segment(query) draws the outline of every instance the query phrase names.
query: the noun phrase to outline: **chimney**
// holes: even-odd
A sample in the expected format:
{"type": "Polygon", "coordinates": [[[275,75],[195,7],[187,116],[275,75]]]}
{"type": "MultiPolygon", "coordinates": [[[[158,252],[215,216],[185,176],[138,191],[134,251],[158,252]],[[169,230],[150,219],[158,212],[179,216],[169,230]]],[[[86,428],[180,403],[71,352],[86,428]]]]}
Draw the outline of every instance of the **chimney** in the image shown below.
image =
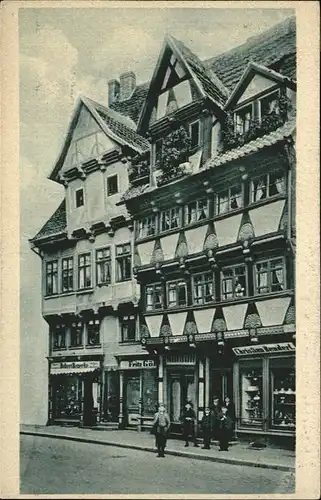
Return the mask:
{"type": "Polygon", "coordinates": [[[127,72],[120,75],[120,101],[125,100],[129,98],[134,90],[136,86],[136,77],[135,73],[131,72],[127,72]]]}
{"type": "Polygon", "coordinates": [[[108,81],[108,106],[109,106],[119,99],[120,89],[120,85],[118,81],[119,80],[113,79],[108,81]]]}

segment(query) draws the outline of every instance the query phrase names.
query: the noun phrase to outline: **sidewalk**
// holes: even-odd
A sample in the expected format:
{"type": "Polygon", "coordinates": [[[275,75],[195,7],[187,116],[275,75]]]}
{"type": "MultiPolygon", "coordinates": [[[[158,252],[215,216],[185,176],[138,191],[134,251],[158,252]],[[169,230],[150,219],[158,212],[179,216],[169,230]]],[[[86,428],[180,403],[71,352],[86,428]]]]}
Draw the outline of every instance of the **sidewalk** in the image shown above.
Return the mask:
{"type": "MultiPolygon", "coordinates": [[[[201,447],[197,448],[191,446],[185,449],[184,444],[181,440],[173,439],[169,439],[167,443],[166,453],[170,455],[209,461],[273,469],[295,472],[295,452],[287,450],[268,448],[257,450],[249,448],[248,444],[242,443],[238,443],[231,446],[228,452],[219,452],[217,445],[212,445],[211,450],[203,450],[201,447]]],[[[111,430],[101,431],[76,427],[44,426],[24,424],[20,426],[20,434],[35,435],[90,443],[142,450],[155,453],[155,438],[148,431],[140,432],[128,430],[111,430]]]]}

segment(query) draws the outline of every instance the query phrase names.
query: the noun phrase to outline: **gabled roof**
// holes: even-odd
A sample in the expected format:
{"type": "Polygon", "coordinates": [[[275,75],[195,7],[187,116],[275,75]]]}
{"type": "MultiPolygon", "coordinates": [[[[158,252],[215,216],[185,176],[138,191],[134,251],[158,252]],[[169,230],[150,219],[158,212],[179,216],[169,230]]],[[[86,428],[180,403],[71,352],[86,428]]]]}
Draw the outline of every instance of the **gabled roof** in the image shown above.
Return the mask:
{"type": "Polygon", "coordinates": [[[60,235],[66,232],[67,228],[66,211],[66,203],[64,199],[51,217],[44,225],[34,238],[31,239],[31,242],[35,242],[42,239],[49,237],[49,236],[60,235]]]}
{"type": "Polygon", "coordinates": [[[104,133],[109,137],[121,145],[125,145],[139,153],[147,152],[150,147],[149,142],[144,138],[138,135],[135,130],[135,124],[131,119],[84,96],[80,96],[74,110],[65,141],[60,154],[53,170],[49,177],[51,180],[57,180],[57,176],[62,166],[72,139],[72,135],[77,123],[81,108],[85,106],[104,133]]]}
{"type": "Polygon", "coordinates": [[[236,102],[242,94],[247,85],[248,85],[254,76],[254,75],[259,74],[275,82],[280,83],[284,83],[292,89],[295,90],[296,88],[296,83],[291,79],[285,75],[282,74],[264,66],[253,62],[249,62],[239,81],[234,89],[231,94],[225,105],[225,109],[229,109],[230,106],[236,102]]]}

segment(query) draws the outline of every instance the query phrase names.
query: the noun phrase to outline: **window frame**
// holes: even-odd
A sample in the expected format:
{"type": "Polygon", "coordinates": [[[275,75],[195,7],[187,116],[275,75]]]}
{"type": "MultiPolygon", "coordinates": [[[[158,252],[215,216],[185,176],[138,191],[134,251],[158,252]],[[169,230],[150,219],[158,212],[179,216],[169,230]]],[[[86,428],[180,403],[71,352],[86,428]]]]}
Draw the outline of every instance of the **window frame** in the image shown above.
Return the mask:
{"type": "Polygon", "coordinates": [[[229,213],[234,212],[234,211],[244,209],[244,203],[245,199],[244,194],[244,185],[241,181],[240,183],[230,186],[215,193],[214,202],[215,200],[215,211],[214,209],[215,216],[222,216],[229,213]],[[240,191],[240,196],[237,198],[241,200],[241,205],[234,208],[231,208],[231,191],[234,187],[235,188],[239,186],[241,188],[240,191]],[[225,192],[228,191],[228,196],[227,200],[228,204],[228,208],[227,210],[223,212],[219,212],[219,205],[220,207],[219,198],[221,193],[225,192]]]}
{"type": "Polygon", "coordinates": [[[203,271],[205,272],[196,273],[192,275],[192,299],[193,305],[205,305],[210,303],[215,302],[215,277],[213,272],[211,271],[203,271]],[[209,280],[203,279],[202,282],[198,285],[200,285],[202,290],[202,294],[200,298],[202,299],[202,301],[198,301],[195,296],[195,286],[197,286],[194,280],[198,277],[203,277],[203,278],[207,275],[211,275],[211,280],[209,280]],[[213,284],[212,285],[212,292],[211,296],[212,298],[213,299],[205,301],[206,295],[204,292],[205,286],[209,283],[213,284]]]}
{"type": "Polygon", "coordinates": [[[116,282],[118,283],[122,282],[129,281],[132,279],[132,246],[130,242],[125,242],[127,243],[117,244],[115,248],[116,257],[115,255],[116,265],[116,282]],[[127,277],[121,277],[120,274],[121,264],[119,263],[126,260],[129,256],[130,268],[130,275],[127,277]],[[118,255],[118,249],[120,248],[127,247],[125,246],[129,246],[129,251],[124,254],[124,253],[118,255]]]}
{"type": "Polygon", "coordinates": [[[96,320],[91,320],[87,321],[86,326],[86,345],[89,346],[99,346],[101,345],[100,336],[100,323],[99,319],[94,319],[96,320]],[[98,342],[94,342],[94,343],[90,341],[91,334],[90,330],[93,328],[97,333],[98,331],[98,342]]]}
{"type": "Polygon", "coordinates": [[[190,138],[191,150],[197,149],[201,144],[201,124],[199,119],[198,119],[189,123],[189,134],[190,138]],[[197,144],[193,144],[192,139],[192,129],[196,124],[198,128],[198,132],[197,135],[198,139],[197,144]]]}
{"type": "Polygon", "coordinates": [[[112,174],[107,177],[106,180],[106,193],[108,198],[117,194],[119,194],[120,190],[119,189],[119,183],[118,174],[116,173],[117,174],[112,174]],[[109,184],[113,178],[114,180],[116,177],[116,186],[117,188],[115,192],[110,192],[110,186],[109,184]]]}
{"type": "Polygon", "coordinates": [[[143,239],[151,237],[153,237],[157,234],[158,230],[158,226],[157,215],[153,213],[145,216],[137,221],[137,239],[143,239]],[[142,235],[141,233],[143,226],[143,225],[148,219],[152,219],[153,217],[154,221],[154,227],[155,229],[153,233],[145,235],[146,234],[142,235]]]}
{"type": "Polygon", "coordinates": [[[287,289],[286,264],[285,256],[276,256],[278,257],[273,257],[262,259],[256,261],[253,266],[253,275],[254,291],[255,295],[259,296],[269,294],[273,294],[282,292],[287,289]],[[282,284],[284,289],[278,290],[272,290],[273,283],[272,280],[272,271],[279,270],[282,269],[283,276],[283,280],[282,284]],[[263,274],[263,272],[267,272],[267,286],[258,286],[257,280],[258,276],[257,265],[259,264],[263,264],[268,263],[268,267],[266,271],[262,271],[258,274],[263,274]],[[271,267],[270,263],[277,260],[282,261],[282,267],[276,269],[271,267]],[[263,288],[268,288],[268,291],[260,293],[259,289],[263,288]]]}
{"type": "Polygon", "coordinates": [[[82,322],[73,322],[70,327],[70,343],[69,347],[73,348],[82,347],[84,344],[84,323],[82,322]],[[73,340],[75,339],[77,340],[74,344],[73,340]],[[79,337],[81,342],[78,342],[78,341],[79,337]],[[80,331],[80,337],[79,336],[78,335],[80,331]]]}
{"type": "Polygon", "coordinates": [[[76,209],[84,206],[85,204],[85,198],[84,189],[82,186],[81,188],[77,188],[75,191],[75,207],[76,209]],[[82,202],[80,205],[78,202],[78,194],[79,194],[82,193],[82,202]]]}
{"type": "Polygon", "coordinates": [[[53,326],[52,331],[52,346],[53,350],[55,350],[66,349],[67,331],[67,326],[64,324],[58,324],[53,326]],[[58,341],[60,335],[61,336],[61,340],[60,344],[58,341]]]}
{"type": "MultiPolygon", "coordinates": [[[[105,246],[107,247],[98,248],[96,249],[95,256],[96,279],[96,284],[97,286],[109,284],[112,282],[112,263],[111,246],[105,246]],[[99,279],[99,266],[100,264],[104,264],[107,262],[109,265],[109,276],[110,276],[109,280],[104,280],[99,279]],[[102,252],[109,250],[109,256],[105,257],[100,260],[98,260],[98,252],[102,252]]],[[[101,275],[103,274],[100,270],[101,275]]]]}
{"type": "Polygon", "coordinates": [[[262,115],[262,105],[261,101],[269,97],[269,96],[273,96],[273,94],[277,94],[276,100],[280,98],[280,86],[269,91],[265,94],[261,96],[257,99],[258,105],[258,109],[259,121],[261,124],[262,118],[263,116],[267,116],[268,115],[262,115]]]}
{"type": "Polygon", "coordinates": [[[238,264],[234,264],[229,266],[225,266],[221,268],[220,275],[220,297],[222,302],[226,302],[232,300],[236,300],[245,298],[249,297],[248,274],[248,269],[245,263],[240,263],[238,264]],[[223,272],[227,270],[233,270],[233,274],[232,279],[233,282],[232,287],[232,291],[233,295],[230,297],[224,298],[223,286],[223,282],[224,282],[232,278],[224,278],[223,272]],[[237,276],[245,276],[245,289],[243,295],[237,296],[235,294],[235,280],[237,276]],[[244,267],[245,273],[241,275],[235,275],[235,269],[240,267],[244,267]]]}
{"type": "Polygon", "coordinates": [[[61,265],[61,293],[66,293],[74,291],[74,258],[73,256],[70,256],[62,258],[61,265]],[[68,285],[66,289],[64,289],[64,280],[66,277],[68,281],[68,285]],[[64,262],[67,262],[67,267],[68,268],[64,268],[64,262]],[[71,268],[68,263],[71,261],[72,265],[71,266],[71,268]],[[70,277],[71,279],[71,287],[70,284],[70,277]]]}
{"type": "Polygon", "coordinates": [[[92,256],[91,252],[85,252],[81,254],[78,254],[78,290],[82,290],[91,289],[93,286],[92,265],[92,256]],[[84,279],[84,285],[86,281],[86,269],[89,269],[90,285],[86,286],[80,286],[80,275],[82,270],[84,270],[84,276],[83,281],[84,279]],[[80,259],[84,257],[89,257],[90,261],[89,264],[85,262],[83,265],[80,265],[80,259]]]}
{"type": "Polygon", "coordinates": [[[196,200],[192,201],[184,206],[184,226],[190,226],[194,224],[200,223],[209,219],[210,217],[209,208],[210,210],[209,198],[207,197],[203,197],[205,198],[199,198],[196,200]],[[206,201],[206,209],[207,213],[205,218],[198,219],[200,211],[202,210],[199,208],[199,203],[206,201]],[[189,213],[189,208],[192,204],[195,204],[196,221],[188,221],[189,213]]]}
{"type": "Polygon", "coordinates": [[[287,186],[287,178],[285,169],[279,168],[281,169],[276,169],[266,173],[251,178],[250,183],[249,201],[249,205],[250,205],[277,197],[282,196],[286,196],[287,186]],[[274,174],[275,176],[278,172],[283,173],[283,178],[284,187],[283,192],[280,192],[270,195],[270,176],[274,174]],[[265,197],[258,200],[254,200],[254,182],[265,177],[265,183],[266,193],[265,197]]]}
{"type": "Polygon", "coordinates": [[[182,227],[182,211],[180,206],[176,206],[163,210],[161,210],[159,216],[159,233],[163,233],[171,231],[178,230],[182,227]],[[178,226],[174,227],[163,229],[163,217],[165,216],[166,212],[170,212],[169,213],[170,226],[172,224],[172,220],[174,220],[174,218],[172,212],[174,210],[178,212],[178,226]]]}
{"type": "Polygon", "coordinates": [[[45,264],[45,296],[53,296],[58,294],[59,292],[59,260],[57,259],[52,259],[54,260],[46,261],[45,264]],[[51,276],[52,282],[52,292],[48,291],[48,277],[51,276]],[[52,269],[49,273],[48,271],[48,266],[52,265],[52,269]],[[56,263],[56,269],[53,268],[56,263]],[[55,282],[55,286],[54,288],[54,284],[55,282]],[[54,290],[55,287],[55,292],[54,290]]]}
{"type": "Polygon", "coordinates": [[[238,135],[238,134],[243,135],[249,130],[250,124],[254,117],[254,101],[251,101],[241,106],[234,111],[233,114],[234,133],[238,135]],[[237,121],[237,117],[244,111],[251,106],[251,116],[250,116],[248,128],[245,131],[245,121],[246,120],[242,119],[242,131],[239,132],[237,126],[238,128],[237,121]]]}
{"type": "Polygon", "coordinates": [[[136,316],[132,314],[128,314],[130,315],[125,315],[120,317],[119,320],[120,327],[121,341],[123,343],[129,343],[138,342],[137,334],[136,321],[136,316]],[[128,337],[128,333],[130,330],[129,325],[133,328],[134,338],[130,338],[128,337]],[[123,328],[127,327],[127,333],[126,335],[123,328]]]}
{"type": "Polygon", "coordinates": [[[166,292],[167,308],[169,309],[174,308],[178,308],[187,307],[188,305],[188,298],[187,283],[184,279],[180,278],[175,280],[171,280],[166,283],[166,292]],[[178,286],[181,282],[184,286],[185,290],[185,303],[183,304],[179,304],[179,286],[178,286]],[[170,301],[170,296],[169,294],[171,285],[175,285],[176,296],[176,300],[174,304],[173,301],[170,301]]]}
{"type": "Polygon", "coordinates": [[[153,283],[150,283],[144,286],[144,302],[145,310],[146,312],[151,311],[156,311],[163,310],[165,301],[163,286],[162,286],[161,282],[157,282],[153,283]],[[159,307],[155,307],[155,288],[159,288],[161,300],[160,304],[162,305],[159,307]],[[152,297],[152,304],[148,304],[147,297],[149,295],[147,292],[148,287],[152,289],[152,294],[150,294],[152,297]]]}

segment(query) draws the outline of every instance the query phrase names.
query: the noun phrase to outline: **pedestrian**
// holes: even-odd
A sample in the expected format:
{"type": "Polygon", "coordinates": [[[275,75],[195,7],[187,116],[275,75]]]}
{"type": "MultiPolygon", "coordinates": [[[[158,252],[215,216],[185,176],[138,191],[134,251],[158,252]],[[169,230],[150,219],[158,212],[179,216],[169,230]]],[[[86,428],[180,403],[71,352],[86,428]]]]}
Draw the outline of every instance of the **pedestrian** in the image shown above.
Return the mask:
{"type": "Polygon", "coordinates": [[[219,429],[220,423],[220,419],[222,415],[220,401],[219,403],[219,398],[216,396],[214,396],[213,401],[213,405],[211,410],[212,422],[212,435],[214,440],[218,440],[219,429]]]}
{"type": "Polygon", "coordinates": [[[169,428],[170,426],[170,420],[168,415],[164,404],[160,403],[158,407],[158,411],[155,413],[153,422],[152,427],[152,432],[155,436],[156,440],[156,447],[158,452],[157,457],[165,457],[165,450],[169,428]]]}
{"type": "Polygon", "coordinates": [[[226,406],[227,410],[227,415],[231,418],[232,422],[232,426],[231,431],[229,438],[230,440],[234,438],[235,425],[236,417],[235,410],[235,406],[229,396],[226,396],[224,399],[224,405],[226,406]]]}
{"type": "Polygon", "coordinates": [[[222,412],[220,420],[219,431],[219,451],[228,451],[229,443],[229,439],[232,427],[232,420],[230,417],[227,413],[228,410],[226,406],[223,406],[221,410],[222,412]]]}
{"type": "Polygon", "coordinates": [[[189,447],[189,437],[190,435],[194,443],[194,447],[198,447],[196,439],[195,427],[196,419],[196,415],[191,401],[187,401],[187,402],[181,415],[182,426],[182,435],[185,442],[185,447],[189,447]]]}
{"type": "Polygon", "coordinates": [[[205,413],[203,417],[201,422],[201,426],[203,433],[203,445],[202,449],[210,449],[211,440],[212,432],[212,418],[210,410],[210,408],[205,408],[205,413]]]}

